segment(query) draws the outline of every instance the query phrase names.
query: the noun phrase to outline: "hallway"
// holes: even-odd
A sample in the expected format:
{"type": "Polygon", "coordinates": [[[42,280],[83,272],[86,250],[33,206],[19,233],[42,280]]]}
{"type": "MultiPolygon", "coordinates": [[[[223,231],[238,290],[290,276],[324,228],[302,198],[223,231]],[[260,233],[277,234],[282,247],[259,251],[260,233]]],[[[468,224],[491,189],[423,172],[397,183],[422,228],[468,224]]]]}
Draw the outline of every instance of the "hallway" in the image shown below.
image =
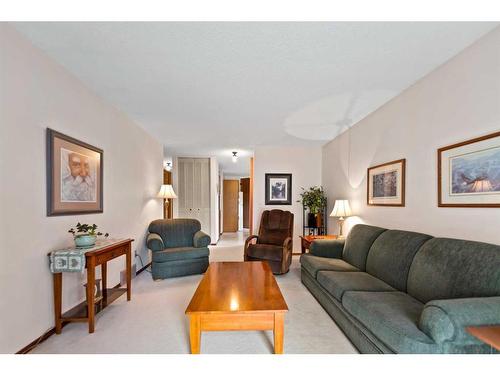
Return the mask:
{"type": "Polygon", "coordinates": [[[223,233],[218,241],[217,245],[210,246],[210,262],[219,261],[243,261],[243,257],[244,245],[246,239],[249,235],[248,229],[243,231],[223,233]]]}

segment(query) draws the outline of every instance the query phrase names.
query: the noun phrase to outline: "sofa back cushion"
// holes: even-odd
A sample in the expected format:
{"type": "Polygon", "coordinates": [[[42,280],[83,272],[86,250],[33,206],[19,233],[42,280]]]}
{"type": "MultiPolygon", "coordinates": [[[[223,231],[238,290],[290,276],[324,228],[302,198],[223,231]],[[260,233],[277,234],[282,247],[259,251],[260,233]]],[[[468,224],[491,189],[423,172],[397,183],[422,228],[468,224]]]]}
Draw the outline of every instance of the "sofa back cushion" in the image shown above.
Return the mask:
{"type": "Polygon", "coordinates": [[[148,229],[150,233],[156,233],[162,238],[165,248],[188,247],[193,247],[193,242],[194,234],[202,229],[199,221],[195,219],[158,219],[160,220],[155,220],[150,224],[148,229]]]}
{"type": "Polygon", "coordinates": [[[369,225],[357,224],[351,230],[346,240],[342,256],[343,259],[352,265],[363,271],[366,269],[366,261],[369,250],[373,243],[382,232],[386,231],[386,229],[369,225]]]}
{"type": "Polygon", "coordinates": [[[410,295],[424,303],[432,300],[443,299],[478,297],[500,296],[500,246],[486,243],[454,239],[440,238],[435,238],[426,242],[416,254],[410,268],[408,279],[407,290],[410,295]]]}
{"type": "Polygon", "coordinates": [[[424,243],[433,237],[425,234],[413,232],[397,230],[388,230],[379,235],[371,247],[367,258],[366,271],[370,274],[384,281],[393,287],[401,291],[406,292],[408,275],[413,258],[417,252],[424,243]]]}
{"type": "Polygon", "coordinates": [[[260,244],[264,244],[282,246],[287,237],[293,237],[293,222],[294,216],[291,212],[277,209],[266,210],[262,213],[259,231],[258,242],[260,244]]]}

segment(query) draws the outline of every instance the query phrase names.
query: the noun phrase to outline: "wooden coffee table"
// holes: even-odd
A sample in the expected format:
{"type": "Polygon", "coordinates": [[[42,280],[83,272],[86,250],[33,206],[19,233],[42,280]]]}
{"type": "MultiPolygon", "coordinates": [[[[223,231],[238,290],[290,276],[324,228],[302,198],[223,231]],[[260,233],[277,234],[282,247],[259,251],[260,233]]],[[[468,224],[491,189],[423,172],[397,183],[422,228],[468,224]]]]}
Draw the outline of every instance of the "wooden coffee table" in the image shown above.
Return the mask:
{"type": "Polygon", "coordinates": [[[192,354],[198,354],[200,351],[201,331],[250,330],[274,330],[274,354],[283,354],[284,318],[288,308],[269,266],[266,262],[254,262],[221,262],[211,263],[191,300],[185,312],[189,316],[190,332],[190,346],[192,354]]]}

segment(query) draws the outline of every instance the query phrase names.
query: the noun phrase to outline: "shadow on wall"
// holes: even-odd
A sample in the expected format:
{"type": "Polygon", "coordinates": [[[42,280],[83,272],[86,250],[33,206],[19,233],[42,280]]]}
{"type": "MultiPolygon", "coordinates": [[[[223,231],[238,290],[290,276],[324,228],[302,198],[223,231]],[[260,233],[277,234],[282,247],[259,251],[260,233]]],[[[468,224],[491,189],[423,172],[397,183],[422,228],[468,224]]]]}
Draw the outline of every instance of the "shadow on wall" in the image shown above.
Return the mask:
{"type": "Polygon", "coordinates": [[[283,125],[287,133],[297,138],[311,140],[330,140],[343,132],[346,127],[356,123],[368,115],[374,108],[378,108],[396,95],[395,91],[383,89],[375,89],[356,92],[346,92],[325,97],[310,103],[290,114],[284,121],[283,125]]]}

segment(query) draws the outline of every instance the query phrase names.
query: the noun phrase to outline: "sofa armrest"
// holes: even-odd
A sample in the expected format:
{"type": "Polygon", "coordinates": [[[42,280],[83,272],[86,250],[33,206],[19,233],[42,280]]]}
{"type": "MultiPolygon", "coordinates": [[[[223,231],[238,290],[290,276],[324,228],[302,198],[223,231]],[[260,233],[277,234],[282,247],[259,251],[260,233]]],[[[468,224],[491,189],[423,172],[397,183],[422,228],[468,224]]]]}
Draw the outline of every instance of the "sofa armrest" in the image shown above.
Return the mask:
{"type": "Polygon", "coordinates": [[[316,256],[323,257],[332,258],[336,258],[341,259],[345,241],[344,239],[328,240],[323,240],[319,239],[321,240],[316,240],[312,242],[309,249],[309,253],[316,256]]]}
{"type": "Polygon", "coordinates": [[[247,258],[247,251],[249,246],[254,239],[258,240],[258,236],[256,235],[251,235],[245,240],[244,251],[244,259],[246,262],[247,258]]]}
{"type": "Polygon", "coordinates": [[[165,247],[162,239],[158,234],[154,233],[149,233],[147,237],[146,242],[147,248],[151,250],[152,251],[159,251],[164,250],[165,247]]]}
{"type": "Polygon", "coordinates": [[[293,241],[292,237],[287,237],[284,242],[283,245],[284,248],[292,248],[293,246],[293,241]]]}
{"type": "Polygon", "coordinates": [[[500,325],[500,297],[480,297],[476,298],[468,298],[430,301],[425,305],[419,320],[419,328],[437,343],[442,343],[445,341],[455,341],[478,342],[466,330],[466,326],[495,325],[500,325]]]}
{"type": "Polygon", "coordinates": [[[211,237],[202,231],[198,231],[194,234],[193,241],[193,246],[197,248],[208,247],[211,241],[211,237]]]}

